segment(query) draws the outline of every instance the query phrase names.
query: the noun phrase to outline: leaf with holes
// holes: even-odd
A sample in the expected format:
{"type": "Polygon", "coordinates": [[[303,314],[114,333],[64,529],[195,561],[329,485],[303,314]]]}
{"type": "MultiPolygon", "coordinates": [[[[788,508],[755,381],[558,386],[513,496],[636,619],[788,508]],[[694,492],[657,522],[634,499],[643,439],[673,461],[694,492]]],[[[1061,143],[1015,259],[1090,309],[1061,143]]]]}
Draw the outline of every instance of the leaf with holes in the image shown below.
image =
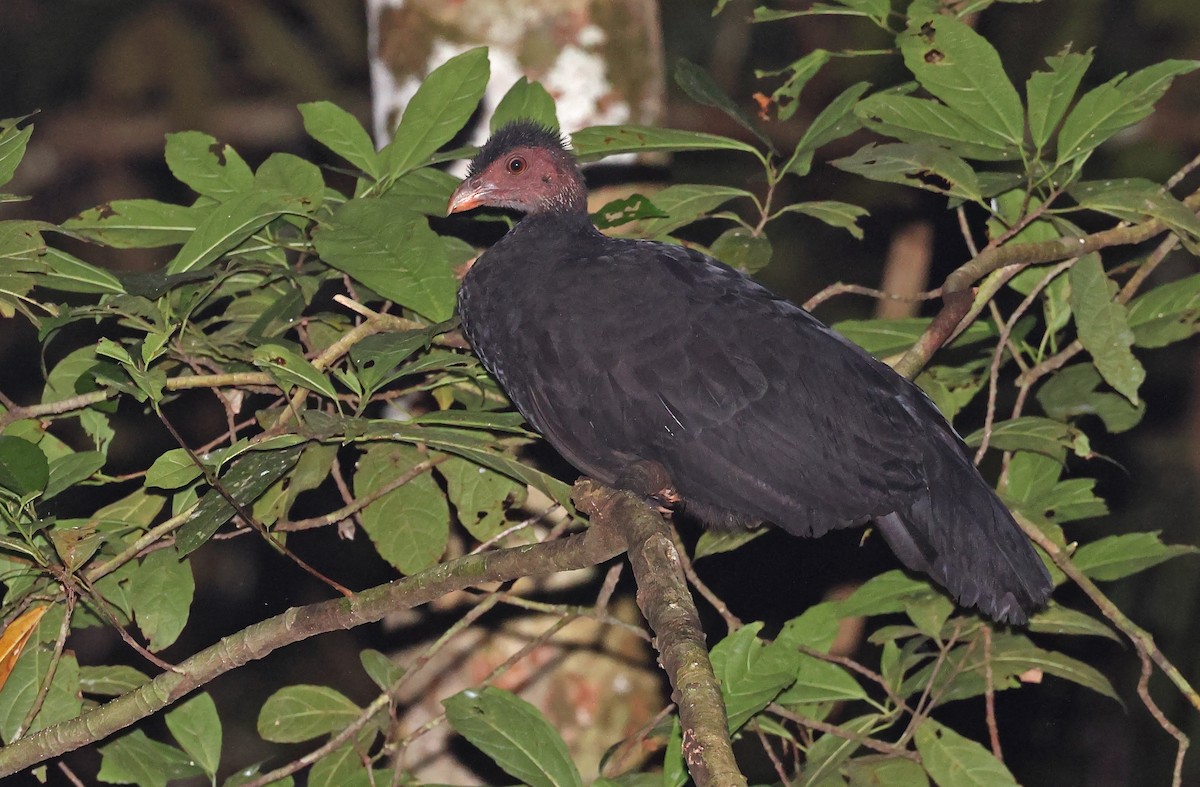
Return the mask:
{"type": "Polygon", "coordinates": [[[905,64],[927,91],[982,129],[981,137],[1005,140],[1014,151],[1023,144],[1025,131],[1024,112],[1019,95],[1005,73],[998,54],[987,40],[965,23],[952,16],[930,13],[910,16],[908,29],[897,38],[905,64]]]}
{"type": "Polygon", "coordinates": [[[878,145],[870,143],[852,155],[830,162],[836,167],[874,180],[901,184],[972,202],[981,202],[981,188],[976,174],[964,160],[943,148],[926,143],[916,144],[894,143],[878,145]]]}

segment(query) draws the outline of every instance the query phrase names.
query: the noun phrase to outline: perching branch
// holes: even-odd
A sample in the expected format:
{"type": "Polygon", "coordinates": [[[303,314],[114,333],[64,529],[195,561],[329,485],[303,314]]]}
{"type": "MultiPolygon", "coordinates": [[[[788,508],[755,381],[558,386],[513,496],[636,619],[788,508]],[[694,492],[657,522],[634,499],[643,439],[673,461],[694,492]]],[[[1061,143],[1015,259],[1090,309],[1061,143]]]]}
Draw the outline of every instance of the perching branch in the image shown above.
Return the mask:
{"type": "MultiPolygon", "coordinates": [[[[663,518],[634,493],[614,490],[584,479],[575,485],[575,505],[589,514],[594,525],[605,522],[622,531],[627,539],[629,559],[637,582],[637,603],[655,633],[655,644],[661,665],[670,679],[683,730],[683,754],[689,770],[698,786],[717,785],[728,787],[747,784],[734,759],[728,732],[728,721],[719,683],[714,673],[696,608],[684,577],[678,552],[663,518]]],[[[650,484],[656,491],[664,486],[650,484]]]]}

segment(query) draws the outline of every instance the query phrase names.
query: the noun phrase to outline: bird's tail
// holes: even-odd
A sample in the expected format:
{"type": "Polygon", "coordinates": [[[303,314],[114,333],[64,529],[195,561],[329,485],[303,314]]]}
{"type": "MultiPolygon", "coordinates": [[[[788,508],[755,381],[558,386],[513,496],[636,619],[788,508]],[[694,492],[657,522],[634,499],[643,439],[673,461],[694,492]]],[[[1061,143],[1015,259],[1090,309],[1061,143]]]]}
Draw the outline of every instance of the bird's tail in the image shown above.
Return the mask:
{"type": "Polygon", "coordinates": [[[1002,502],[974,468],[958,438],[951,433],[936,436],[933,440],[954,441],[953,451],[942,445],[932,445],[925,453],[925,468],[930,492],[905,511],[899,511],[877,518],[876,522],[887,543],[906,566],[926,573],[948,589],[963,606],[974,606],[1000,622],[1026,624],[1029,612],[1044,605],[1054,585],[1037,552],[1002,502]]]}

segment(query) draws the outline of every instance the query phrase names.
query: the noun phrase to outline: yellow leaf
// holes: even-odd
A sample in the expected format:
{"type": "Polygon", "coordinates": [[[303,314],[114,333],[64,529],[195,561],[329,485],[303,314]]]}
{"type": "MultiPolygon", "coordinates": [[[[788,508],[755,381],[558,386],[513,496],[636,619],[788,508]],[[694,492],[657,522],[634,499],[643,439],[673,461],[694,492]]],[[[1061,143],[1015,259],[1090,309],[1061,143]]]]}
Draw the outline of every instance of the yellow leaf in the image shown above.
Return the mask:
{"type": "Polygon", "coordinates": [[[0,636],[0,689],[4,685],[34,630],[48,609],[48,605],[41,604],[32,607],[11,623],[0,636]]]}

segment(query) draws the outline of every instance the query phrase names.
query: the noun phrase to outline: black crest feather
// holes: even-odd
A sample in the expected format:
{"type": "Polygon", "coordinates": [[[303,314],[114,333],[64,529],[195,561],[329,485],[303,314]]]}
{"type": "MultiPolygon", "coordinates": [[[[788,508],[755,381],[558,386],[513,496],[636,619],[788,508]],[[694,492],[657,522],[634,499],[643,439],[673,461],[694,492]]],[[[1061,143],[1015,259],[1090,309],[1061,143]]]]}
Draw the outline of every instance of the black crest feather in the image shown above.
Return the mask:
{"type": "Polygon", "coordinates": [[[530,120],[518,120],[506,124],[494,132],[470,163],[467,177],[473,177],[485,169],[507,151],[517,147],[539,147],[551,150],[569,152],[568,147],[559,131],[530,120]]]}

